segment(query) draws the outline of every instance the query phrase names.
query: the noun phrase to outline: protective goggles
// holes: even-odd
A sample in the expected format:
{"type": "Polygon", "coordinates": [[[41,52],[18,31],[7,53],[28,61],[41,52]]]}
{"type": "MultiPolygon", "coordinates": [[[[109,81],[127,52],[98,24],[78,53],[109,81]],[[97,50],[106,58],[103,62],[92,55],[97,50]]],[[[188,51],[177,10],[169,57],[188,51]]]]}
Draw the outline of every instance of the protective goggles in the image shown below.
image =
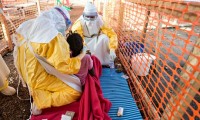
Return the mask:
{"type": "Polygon", "coordinates": [[[66,24],[67,29],[72,23],[68,17],[66,15],[61,9],[56,7],[55,9],[63,16],[66,24]]]}
{"type": "Polygon", "coordinates": [[[96,20],[97,16],[97,14],[91,15],[89,15],[83,14],[83,18],[87,21],[92,21],[96,20]]]}

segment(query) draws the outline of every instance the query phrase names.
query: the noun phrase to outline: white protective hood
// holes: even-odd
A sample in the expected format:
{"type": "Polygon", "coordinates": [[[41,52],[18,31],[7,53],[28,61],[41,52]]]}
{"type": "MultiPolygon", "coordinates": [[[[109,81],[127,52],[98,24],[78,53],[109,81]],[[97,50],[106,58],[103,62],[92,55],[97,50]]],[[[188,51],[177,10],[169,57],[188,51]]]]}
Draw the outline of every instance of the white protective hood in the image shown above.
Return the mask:
{"type": "Polygon", "coordinates": [[[93,16],[97,15],[97,10],[95,6],[95,5],[90,2],[87,2],[84,9],[83,13],[86,15],[91,16],[93,16]]]}
{"type": "MultiPolygon", "coordinates": [[[[17,33],[21,34],[24,38],[26,40],[30,40],[31,42],[42,43],[49,43],[52,39],[58,35],[58,33],[61,33],[67,29],[68,29],[64,18],[62,14],[60,14],[54,7],[52,10],[46,11],[40,15],[40,16],[35,19],[33,19],[26,21],[20,25],[16,31],[17,33]]],[[[59,8],[60,8],[68,18],[69,19],[70,19],[70,15],[69,15],[68,11],[61,7],[56,7],[59,8]]]]}

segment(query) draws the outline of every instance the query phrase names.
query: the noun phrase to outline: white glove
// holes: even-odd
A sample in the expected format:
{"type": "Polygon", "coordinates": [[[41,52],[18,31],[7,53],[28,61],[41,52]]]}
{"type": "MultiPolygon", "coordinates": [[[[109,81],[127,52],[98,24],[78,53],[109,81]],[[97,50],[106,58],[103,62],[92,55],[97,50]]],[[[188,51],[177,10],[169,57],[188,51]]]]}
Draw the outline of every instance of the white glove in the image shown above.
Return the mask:
{"type": "Polygon", "coordinates": [[[61,118],[61,120],[72,120],[72,118],[71,117],[66,115],[62,115],[61,118]]]}
{"type": "Polygon", "coordinates": [[[113,61],[114,61],[114,60],[116,57],[115,50],[110,50],[110,60],[113,61]]]}

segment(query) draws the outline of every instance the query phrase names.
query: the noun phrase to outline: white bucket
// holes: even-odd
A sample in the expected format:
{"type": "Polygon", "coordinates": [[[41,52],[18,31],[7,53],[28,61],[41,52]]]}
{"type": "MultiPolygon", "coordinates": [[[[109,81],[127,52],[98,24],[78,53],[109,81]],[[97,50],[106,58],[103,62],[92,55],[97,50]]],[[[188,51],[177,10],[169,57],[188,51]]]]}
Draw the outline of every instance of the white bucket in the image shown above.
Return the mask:
{"type": "Polygon", "coordinates": [[[132,67],[136,74],[136,75],[140,76],[144,76],[148,75],[150,67],[150,64],[153,63],[151,62],[157,58],[153,55],[145,53],[138,53],[134,55],[133,54],[131,61],[132,67]]]}

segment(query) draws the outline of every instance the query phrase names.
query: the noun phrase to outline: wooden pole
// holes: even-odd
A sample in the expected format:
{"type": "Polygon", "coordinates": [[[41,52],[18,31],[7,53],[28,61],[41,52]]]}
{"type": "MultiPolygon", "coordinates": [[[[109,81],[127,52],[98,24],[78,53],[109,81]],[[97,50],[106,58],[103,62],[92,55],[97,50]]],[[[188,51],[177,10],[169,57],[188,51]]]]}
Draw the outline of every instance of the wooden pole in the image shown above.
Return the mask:
{"type": "Polygon", "coordinates": [[[40,1],[38,0],[36,1],[37,3],[38,15],[40,14],[41,9],[40,5],[40,1]]]}
{"type": "MultiPolygon", "coordinates": [[[[107,22],[108,18],[107,20],[108,16],[108,9],[107,11],[108,5],[108,0],[105,0],[103,6],[103,19],[107,24],[108,20],[107,22]]],[[[97,3],[100,4],[102,2],[97,3]]],[[[99,7],[100,7],[100,6],[99,5],[99,7]]]]}
{"type": "Polygon", "coordinates": [[[148,24],[149,20],[150,10],[147,8],[146,16],[145,21],[144,28],[143,26],[142,39],[142,43],[144,43],[146,35],[148,24]]]}
{"type": "MultiPolygon", "coordinates": [[[[160,52],[160,48],[159,44],[162,40],[162,24],[161,20],[162,22],[162,18],[161,14],[158,13],[158,21],[157,34],[156,46],[154,50],[155,50],[155,55],[158,55],[159,57],[160,52]]],[[[156,64],[155,64],[157,72],[158,70],[159,72],[159,60],[160,59],[156,60],[156,64]]]]}
{"type": "Polygon", "coordinates": [[[124,0],[120,0],[120,5],[119,9],[120,7],[119,11],[118,22],[117,30],[118,34],[117,32],[118,36],[119,36],[122,31],[122,30],[123,26],[122,28],[123,24],[123,21],[124,17],[123,19],[124,15],[124,11],[125,7],[124,4],[124,0]]]}
{"type": "MultiPolygon", "coordinates": [[[[102,13],[101,10],[101,1],[99,0],[97,0],[97,6],[98,12],[102,13]]],[[[104,3],[105,5],[105,2],[104,3]]]]}
{"type": "MultiPolygon", "coordinates": [[[[9,29],[9,27],[6,20],[5,16],[2,14],[4,13],[0,13],[0,20],[2,28],[2,29],[4,36],[5,39],[3,39],[7,42],[8,46],[8,48],[11,52],[13,50],[13,46],[11,38],[9,31],[8,27],[9,29]]],[[[3,12],[3,6],[1,0],[0,2],[0,8],[2,11],[3,12]]]]}

